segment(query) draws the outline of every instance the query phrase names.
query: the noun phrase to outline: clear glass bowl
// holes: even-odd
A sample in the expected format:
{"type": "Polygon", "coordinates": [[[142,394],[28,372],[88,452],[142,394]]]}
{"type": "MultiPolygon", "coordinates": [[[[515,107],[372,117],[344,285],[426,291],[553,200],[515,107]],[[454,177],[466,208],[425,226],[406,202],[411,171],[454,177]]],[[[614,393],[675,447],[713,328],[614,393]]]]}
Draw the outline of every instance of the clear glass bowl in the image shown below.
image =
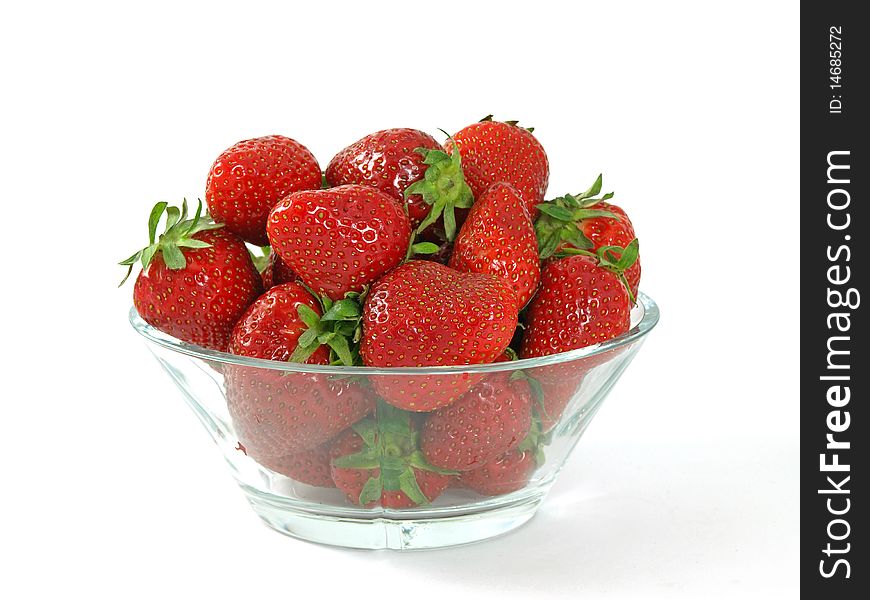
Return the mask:
{"type": "MultiPolygon", "coordinates": [[[[441,547],[480,541],[509,531],[529,521],[549,490],[566,459],[610,391],[659,319],[658,306],[642,292],[632,313],[632,327],[628,333],[600,345],[539,358],[472,366],[413,368],[338,367],[284,363],[241,357],[188,344],[161,332],[144,322],[133,308],[129,314],[131,324],[147,341],[148,347],[175,383],[222,453],[256,513],[276,531],[307,540],[348,547],[374,549],[411,549],[441,547]],[[339,489],[306,484],[282,474],[286,472],[321,485],[328,484],[328,440],[311,453],[296,450],[336,436],[361,415],[376,427],[397,416],[373,391],[383,385],[469,385],[508,375],[514,380],[532,376],[541,395],[532,394],[539,419],[536,453],[527,442],[513,451],[498,478],[501,495],[484,495],[468,488],[458,476],[438,474],[439,487],[447,486],[444,492],[430,502],[410,508],[392,508],[379,501],[364,507],[354,504],[339,489]],[[315,426],[305,420],[322,402],[341,403],[340,418],[330,418],[315,426]]],[[[407,413],[407,421],[418,431],[426,413],[407,413]]]]}

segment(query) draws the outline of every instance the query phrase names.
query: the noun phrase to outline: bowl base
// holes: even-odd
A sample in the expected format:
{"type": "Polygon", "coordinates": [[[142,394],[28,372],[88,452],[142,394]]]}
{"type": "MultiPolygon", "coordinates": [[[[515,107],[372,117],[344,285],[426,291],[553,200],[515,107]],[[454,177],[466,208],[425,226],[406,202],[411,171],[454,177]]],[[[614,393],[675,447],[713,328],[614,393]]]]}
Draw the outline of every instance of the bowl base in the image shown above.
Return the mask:
{"type": "Polygon", "coordinates": [[[422,512],[405,516],[401,513],[384,510],[381,516],[358,518],[346,515],[331,515],[302,510],[278,497],[261,493],[254,489],[242,486],[253,509],[269,527],[285,535],[318,543],[360,549],[378,549],[407,550],[440,548],[477,542],[507,533],[521,526],[533,517],[545,494],[542,490],[535,494],[505,503],[476,508],[456,514],[427,514],[422,512]]]}

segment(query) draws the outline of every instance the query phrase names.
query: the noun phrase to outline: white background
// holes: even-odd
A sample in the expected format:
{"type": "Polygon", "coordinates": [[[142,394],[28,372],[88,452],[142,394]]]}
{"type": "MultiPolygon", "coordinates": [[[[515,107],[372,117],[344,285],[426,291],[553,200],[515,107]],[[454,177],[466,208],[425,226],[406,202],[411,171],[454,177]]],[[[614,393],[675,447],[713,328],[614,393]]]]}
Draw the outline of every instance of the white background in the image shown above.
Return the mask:
{"type": "Polygon", "coordinates": [[[704,3],[432,2],[267,4],[240,2],[189,5],[151,1],[134,7],[124,3],[17,4],[4,10],[0,31],[2,58],[2,320],[3,360],[0,521],[0,596],[7,598],[299,597],[514,598],[796,597],[798,569],[798,223],[798,4],[734,1],[716,8],[704,3]],[[531,125],[550,154],[551,195],[585,189],[599,171],[633,219],[641,241],[645,291],[661,304],[663,321],[612,394],[534,521],[506,538],[459,549],[409,554],[351,551],[298,542],[261,526],[192,415],[126,322],[132,287],[115,290],[122,269],[114,264],[144,244],[147,214],[155,200],[201,197],[209,164],[222,149],[243,138],[281,132],[305,143],[324,165],[336,151],[370,131],[399,126],[454,131],[490,112],[531,125]]]}

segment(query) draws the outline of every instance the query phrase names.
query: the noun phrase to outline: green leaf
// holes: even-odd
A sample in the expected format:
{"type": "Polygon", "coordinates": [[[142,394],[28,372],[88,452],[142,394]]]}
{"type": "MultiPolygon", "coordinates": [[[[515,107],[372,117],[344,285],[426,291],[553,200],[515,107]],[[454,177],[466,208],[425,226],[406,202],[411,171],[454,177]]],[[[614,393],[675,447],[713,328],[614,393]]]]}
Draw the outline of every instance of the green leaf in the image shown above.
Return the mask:
{"type": "Polygon", "coordinates": [[[157,251],[160,249],[160,245],[156,244],[152,244],[141,251],[141,260],[143,269],[147,269],[148,266],[152,260],[157,251]]]}
{"type": "Polygon", "coordinates": [[[617,264],[617,268],[624,270],[634,265],[638,258],[639,254],[639,242],[637,238],[635,238],[626,246],[617,264]]]}
{"type": "Polygon", "coordinates": [[[407,468],[399,477],[399,489],[416,505],[428,505],[429,501],[423,493],[419,486],[412,468],[407,468]]]}
{"type": "Polygon", "coordinates": [[[309,328],[300,335],[297,341],[298,346],[307,347],[315,343],[319,346],[319,342],[317,341],[318,335],[318,330],[311,328],[309,328]]]}
{"type": "Polygon", "coordinates": [[[354,319],[358,319],[361,315],[361,309],[358,303],[349,299],[341,299],[330,306],[319,320],[324,321],[340,321],[354,319]]]}
{"type": "Polygon", "coordinates": [[[134,265],[140,258],[142,251],[138,251],[128,258],[118,263],[120,265],[126,266],[129,265],[134,265]]]}
{"type": "Polygon", "coordinates": [[[428,149],[420,147],[414,150],[424,157],[423,163],[427,165],[432,165],[450,160],[450,155],[441,150],[435,149],[428,149]]]}
{"type": "Polygon", "coordinates": [[[599,175],[595,181],[592,185],[587,191],[580,195],[582,199],[583,198],[589,198],[598,194],[602,188],[603,180],[603,174],[599,174],[599,175]]]}
{"type": "Polygon", "coordinates": [[[576,223],[572,223],[562,228],[560,237],[561,241],[569,243],[575,247],[581,249],[591,249],[594,245],[592,241],[580,230],[576,223]]]}
{"type": "Polygon", "coordinates": [[[538,229],[538,236],[539,254],[541,259],[547,258],[553,255],[557,248],[560,241],[558,233],[555,231],[545,231],[542,235],[538,229]]]}
{"type": "Polygon", "coordinates": [[[202,215],[202,200],[198,199],[197,209],[193,218],[190,222],[190,225],[188,229],[185,233],[186,237],[187,236],[191,235],[191,232],[199,221],[202,215]]]}
{"type": "Polygon", "coordinates": [[[359,469],[364,469],[368,470],[380,468],[380,458],[375,450],[367,449],[354,454],[338,457],[333,460],[333,465],[338,468],[359,469]]]}
{"type": "Polygon", "coordinates": [[[311,307],[301,302],[297,308],[297,313],[301,320],[310,328],[320,330],[320,317],[311,307]]]}
{"type": "Polygon", "coordinates": [[[320,346],[320,344],[312,344],[308,346],[304,346],[298,345],[289,358],[288,362],[301,364],[306,362],[310,357],[320,346]]]}
{"type": "Polygon", "coordinates": [[[545,202],[537,205],[536,206],[540,212],[560,221],[564,221],[569,222],[573,221],[573,215],[572,211],[559,205],[555,202],[545,202]]]}
{"type": "Polygon", "coordinates": [[[167,202],[158,202],[152,209],[148,220],[149,236],[149,245],[153,245],[156,240],[156,230],[160,219],[168,204],[167,202]]]}
{"type": "Polygon", "coordinates": [[[346,338],[338,335],[337,335],[326,342],[332,350],[336,353],[343,365],[348,366],[354,366],[354,359],[346,338]]]}
{"type": "Polygon", "coordinates": [[[376,423],[372,418],[367,418],[352,425],[352,429],[362,438],[366,446],[370,448],[375,448],[377,441],[378,428],[376,423]]]}
{"type": "MultiPolygon", "coordinates": [[[[161,247],[163,255],[163,259],[167,267],[172,270],[180,270],[185,268],[186,264],[186,259],[178,246],[173,243],[163,243],[161,247]]],[[[175,209],[177,213],[179,209],[175,209]]]]}
{"type": "Polygon", "coordinates": [[[179,247],[196,248],[206,248],[211,247],[211,244],[200,240],[184,238],[177,241],[175,245],[179,247]]]}
{"type": "Polygon", "coordinates": [[[173,206],[169,206],[166,210],[167,220],[166,218],[165,232],[171,230],[178,222],[180,218],[181,212],[178,208],[173,206]]]}
{"type": "Polygon", "coordinates": [[[443,214],[445,237],[450,241],[455,239],[457,227],[456,222],[454,208],[452,204],[448,203],[444,209],[443,214]]]}
{"type": "Polygon", "coordinates": [[[604,210],[582,208],[575,210],[572,214],[571,221],[579,221],[585,219],[602,217],[614,219],[620,221],[619,216],[614,213],[604,210]]]}
{"type": "Polygon", "coordinates": [[[378,502],[381,498],[383,490],[382,482],[380,477],[370,477],[362,489],[359,498],[360,505],[365,506],[375,502],[378,502]]]}
{"type": "Polygon", "coordinates": [[[412,245],[413,254],[432,254],[437,252],[440,250],[439,246],[431,242],[421,242],[412,245]]]}

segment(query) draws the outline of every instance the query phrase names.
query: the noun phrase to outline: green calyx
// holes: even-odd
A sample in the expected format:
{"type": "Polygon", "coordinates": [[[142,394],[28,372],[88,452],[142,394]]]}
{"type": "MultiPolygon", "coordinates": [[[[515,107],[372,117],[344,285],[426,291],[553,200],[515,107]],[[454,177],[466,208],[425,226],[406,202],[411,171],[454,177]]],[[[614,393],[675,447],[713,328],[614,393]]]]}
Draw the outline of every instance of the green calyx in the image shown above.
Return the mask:
{"type": "Polygon", "coordinates": [[[208,243],[192,238],[196,233],[219,228],[224,224],[215,224],[207,212],[203,214],[201,200],[198,200],[197,210],[193,218],[189,220],[187,202],[184,198],[181,209],[170,205],[166,202],[158,202],[153,208],[148,220],[149,245],[118,264],[129,267],[127,273],[119,285],[123,285],[129,277],[135,264],[141,261],[142,268],[146,269],[156,254],[160,252],[167,267],[173,270],[185,269],[186,261],[181,248],[202,248],[211,247],[208,243]],[[164,232],[158,236],[156,235],[157,227],[165,212],[166,216],[164,232]]]}
{"type": "Polygon", "coordinates": [[[364,446],[359,452],[337,458],[333,462],[334,467],[350,469],[378,470],[378,474],[372,474],[364,485],[359,498],[359,504],[363,506],[379,501],[384,491],[402,491],[415,505],[426,505],[430,502],[420,488],[414,470],[425,470],[447,475],[456,475],[456,471],[441,469],[429,464],[419,449],[419,433],[412,427],[410,414],[379,400],[377,408],[377,418],[367,418],[353,425],[354,431],[362,438],[364,446]]]}
{"type": "Polygon", "coordinates": [[[565,248],[556,255],[560,257],[575,255],[588,256],[597,259],[599,267],[609,270],[618,276],[628,291],[632,304],[634,304],[635,299],[625,275],[626,270],[635,264],[639,256],[639,242],[636,237],[626,247],[614,246],[602,246],[594,252],[576,248],[565,248]]]}
{"type": "Polygon", "coordinates": [[[517,446],[517,450],[525,452],[529,452],[533,453],[537,467],[541,467],[545,462],[546,458],[543,449],[546,444],[549,443],[549,435],[543,435],[541,421],[538,415],[533,415],[532,422],[529,432],[522,442],[517,446]]]}
{"type": "Polygon", "coordinates": [[[304,304],[298,306],[297,313],[308,329],[300,335],[295,349],[288,362],[304,363],[322,344],[330,347],[330,365],[355,366],[363,365],[359,353],[359,344],[362,333],[361,323],[362,319],[362,298],[364,294],[349,292],[339,301],[333,301],[324,295],[319,298],[322,309],[322,315],[318,315],[312,308],[304,304]]]}
{"type": "Polygon", "coordinates": [[[429,213],[416,230],[418,234],[434,223],[443,215],[445,234],[448,240],[452,241],[456,234],[455,208],[470,208],[474,200],[472,192],[465,180],[461,165],[461,157],[458,149],[454,143],[452,153],[448,154],[441,150],[434,150],[420,147],[414,150],[423,157],[423,163],[428,165],[423,178],[407,188],[404,193],[405,199],[415,194],[421,195],[424,201],[432,207],[429,213]]]}
{"type": "Polygon", "coordinates": [[[602,175],[599,175],[594,184],[585,192],[575,195],[570,194],[536,205],[541,214],[535,222],[535,230],[538,241],[540,258],[544,259],[552,256],[561,245],[568,244],[580,249],[591,249],[594,245],[582,231],[581,224],[584,219],[604,217],[620,220],[617,215],[609,211],[592,208],[597,204],[610,199],[615,195],[611,192],[597,198],[602,186],[602,175]]]}
{"type": "MultiPolygon", "coordinates": [[[[491,122],[494,120],[492,114],[489,114],[478,121],[482,123],[485,122],[491,122]]],[[[517,120],[502,121],[509,125],[518,126],[519,121],[517,120]]],[[[534,132],[535,128],[533,127],[523,127],[530,133],[534,132]]]]}

